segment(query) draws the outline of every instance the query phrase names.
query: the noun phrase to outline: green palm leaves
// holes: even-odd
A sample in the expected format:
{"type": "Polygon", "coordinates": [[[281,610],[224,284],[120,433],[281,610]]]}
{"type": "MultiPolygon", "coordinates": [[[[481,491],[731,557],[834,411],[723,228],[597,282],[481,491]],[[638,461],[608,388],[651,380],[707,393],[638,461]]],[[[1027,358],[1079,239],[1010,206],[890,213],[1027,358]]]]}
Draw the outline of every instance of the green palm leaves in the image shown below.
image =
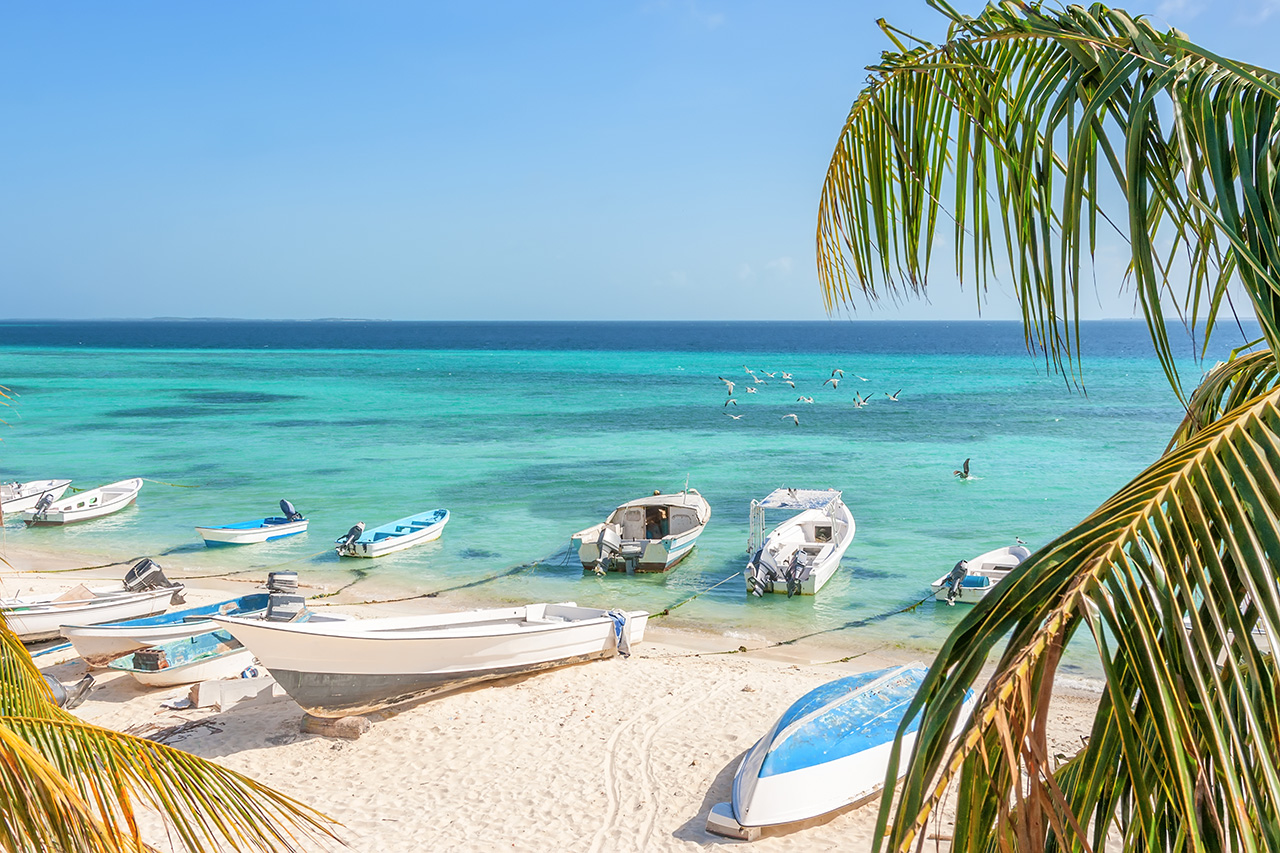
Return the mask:
{"type": "Polygon", "coordinates": [[[189,851],[225,850],[299,850],[300,840],[332,835],[326,817],[288,797],[218,765],[158,743],[93,726],[54,706],[49,689],[23,646],[8,629],[0,626],[0,809],[0,847],[12,851],[74,850],[114,851],[147,849],[138,836],[136,802],[159,813],[189,851]]]}
{"type": "Polygon", "coordinates": [[[898,50],[884,54],[850,111],[831,161],[818,213],[818,267],[829,307],[921,294],[936,250],[949,242],[955,269],[979,298],[995,276],[1009,276],[1016,286],[1028,342],[1055,367],[1078,381],[1080,303],[1086,262],[1108,228],[1130,244],[1129,278],[1170,383],[1188,409],[1164,456],[1085,520],[1031,557],[961,623],[943,647],[914,705],[922,713],[920,735],[900,792],[886,794],[880,817],[883,844],[905,851],[922,842],[927,819],[950,790],[957,799],[955,850],[1280,850],[1280,673],[1272,655],[1280,641],[1280,591],[1274,567],[1280,560],[1280,377],[1275,354],[1280,338],[1280,76],[1224,59],[1117,9],[1000,2],[973,19],[931,0],[952,22],[945,44],[904,43],[906,36],[881,23],[898,50]],[[1048,753],[1047,716],[1061,649],[1084,627],[1107,673],[1107,688],[1086,746],[1062,766],[1048,753]],[[1246,295],[1259,320],[1267,349],[1216,366],[1188,399],[1180,385],[1163,318],[1172,312],[1196,329],[1231,309],[1229,285],[1246,295]],[[1005,649],[973,715],[951,743],[964,695],[999,642],[1005,649]]]}

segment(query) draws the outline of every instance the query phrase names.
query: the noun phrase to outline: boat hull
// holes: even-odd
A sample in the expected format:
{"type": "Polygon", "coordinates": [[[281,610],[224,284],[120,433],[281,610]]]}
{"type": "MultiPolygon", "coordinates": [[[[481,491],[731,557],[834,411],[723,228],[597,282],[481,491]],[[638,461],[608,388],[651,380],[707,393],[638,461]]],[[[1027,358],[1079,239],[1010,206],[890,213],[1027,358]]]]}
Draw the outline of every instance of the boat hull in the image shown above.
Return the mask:
{"type": "Polygon", "coordinates": [[[118,624],[88,625],[64,625],[61,632],[88,665],[94,667],[106,666],[111,661],[142,648],[192,636],[213,630],[217,627],[208,617],[215,615],[237,615],[255,618],[265,612],[270,598],[266,593],[259,593],[215,604],[196,607],[148,618],[132,620],[118,624]]]}
{"type": "Polygon", "coordinates": [[[163,651],[169,665],[156,669],[144,669],[137,664],[142,652],[136,652],[111,663],[109,667],[128,673],[141,684],[154,687],[173,686],[204,681],[236,677],[253,662],[253,654],[231,635],[215,626],[204,633],[148,647],[148,651],[163,651]]]}
{"type": "MultiPolygon", "coordinates": [[[[480,682],[615,655],[618,648],[614,620],[602,611],[566,605],[530,605],[525,607],[432,616],[350,621],[339,625],[283,625],[224,618],[214,619],[245,644],[298,704],[314,716],[338,717],[369,712],[480,682]]],[[[641,641],[648,613],[630,613],[627,626],[632,644],[641,641]]]]}
{"type": "Polygon", "coordinates": [[[57,501],[46,511],[37,515],[32,508],[23,512],[23,519],[30,526],[54,526],[93,520],[119,511],[134,503],[143,484],[142,478],[133,478],[82,492],[62,501],[57,501]]]}
{"type": "Polygon", "coordinates": [[[181,593],[181,586],[130,593],[124,591],[95,594],[94,598],[76,601],[17,601],[0,602],[0,610],[9,628],[25,643],[61,637],[63,625],[92,625],[154,615],[164,612],[176,594],[181,593]]]}
{"type": "Polygon", "coordinates": [[[0,486],[0,510],[5,514],[18,514],[31,509],[46,495],[51,495],[54,501],[59,500],[73,481],[67,480],[55,480],[35,481],[19,484],[16,489],[12,487],[4,488],[0,486]]]}
{"type": "Polygon", "coordinates": [[[603,563],[603,570],[621,572],[667,572],[691,552],[712,515],[710,505],[697,491],[691,490],[670,495],[653,495],[621,505],[603,522],[576,533],[572,538],[572,547],[576,548],[584,570],[595,571],[600,569],[602,563],[599,542],[601,531],[610,527],[620,542],[621,551],[603,563]],[[650,538],[647,517],[650,513],[659,511],[666,514],[666,523],[678,531],[650,538]]]}
{"type": "Polygon", "coordinates": [[[304,519],[293,522],[284,521],[276,522],[272,519],[262,519],[255,522],[245,522],[238,525],[229,525],[213,527],[195,527],[197,532],[209,547],[255,544],[285,538],[306,532],[310,520],[304,519]]]}
{"type": "Polygon", "coordinates": [[[966,561],[969,574],[965,578],[955,598],[948,600],[950,574],[944,575],[930,585],[936,600],[951,604],[976,604],[990,594],[1008,574],[1030,555],[1030,550],[1021,544],[992,550],[966,561]]]}
{"type": "MultiPolygon", "coordinates": [[[[813,564],[807,576],[791,591],[791,595],[815,595],[836,572],[843,557],[855,538],[856,526],[852,513],[845,504],[841,503],[835,509],[835,518],[817,510],[809,510],[777,526],[765,539],[762,549],[762,559],[767,559],[771,548],[777,546],[798,546],[813,554],[813,564]],[[807,521],[811,528],[815,521],[824,523],[835,531],[833,540],[825,542],[808,541],[802,532],[807,521]]],[[[783,581],[763,582],[762,592],[788,594],[788,583],[783,581]]],[[[748,593],[753,591],[752,574],[749,567],[745,572],[748,593]]]]}
{"type": "MultiPolygon", "coordinates": [[[[791,823],[811,818],[869,799],[880,792],[887,774],[887,764],[902,717],[928,671],[926,667],[916,664],[841,678],[815,689],[794,703],[769,732],[748,751],[735,774],[731,815],[740,827],[757,827],[791,823]]],[[[898,768],[905,773],[917,734],[914,723],[902,737],[902,760],[898,768]]],[[[971,692],[961,720],[967,718],[973,700],[971,692]]],[[[720,831],[712,820],[707,828],[720,831]]]]}

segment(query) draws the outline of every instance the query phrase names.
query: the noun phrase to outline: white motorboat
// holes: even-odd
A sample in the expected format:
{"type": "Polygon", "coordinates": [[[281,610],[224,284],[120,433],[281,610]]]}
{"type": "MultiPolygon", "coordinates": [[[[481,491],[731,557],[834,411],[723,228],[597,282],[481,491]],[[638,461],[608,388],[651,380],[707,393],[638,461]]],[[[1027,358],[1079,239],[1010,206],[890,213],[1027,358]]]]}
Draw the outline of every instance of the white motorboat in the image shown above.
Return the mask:
{"type": "Polygon", "coordinates": [[[283,515],[217,526],[195,528],[208,547],[253,544],[276,540],[303,533],[308,529],[309,520],[303,517],[288,500],[281,500],[280,504],[283,515]]]}
{"type": "Polygon", "coordinates": [[[851,511],[843,502],[841,491],[778,488],[760,501],[752,501],[750,512],[750,534],[748,553],[752,554],[744,572],[748,592],[759,596],[766,592],[807,595],[814,595],[835,572],[854,538],[856,526],[851,511]],[[766,534],[765,509],[776,509],[799,512],[778,525],[766,534]]]}
{"type": "Polygon", "coordinates": [[[28,482],[24,483],[12,482],[0,483],[0,513],[15,514],[34,508],[41,499],[48,495],[51,501],[57,501],[71,484],[71,479],[55,479],[28,482]]]}
{"type": "Polygon", "coordinates": [[[23,519],[28,526],[57,525],[85,521],[108,515],[123,509],[134,502],[143,484],[142,478],[134,478],[77,493],[71,497],[62,500],[42,498],[34,507],[23,512],[23,519]]]}
{"type": "Polygon", "coordinates": [[[269,601],[269,593],[255,593],[225,601],[151,616],[99,625],[62,625],[62,633],[89,666],[105,666],[113,660],[143,648],[210,631],[217,627],[209,620],[212,615],[234,615],[255,618],[265,614],[269,601]]]}
{"type": "Polygon", "coordinates": [[[968,560],[962,560],[948,573],[931,584],[935,599],[951,604],[974,604],[986,597],[1007,575],[1031,554],[1030,549],[1021,543],[990,551],[968,560]]]}
{"type": "MultiPolygon", "coordinates": [[[[797,822],[872,798],[880,792],[888,772],[888,760],[904,714],[928,671],[924,665],[917,663],[839,678],[815,689],[798,699],[745,755],[735,774],[731,802],[714,805],[706,823],[708,831],[739,838],[753,838],[759,827],[797,822]]],[[[903,736],[899,775],[905,772],[916,741],[918,716],[903,736]]],[[[971,713],[974,700],[971,689],[962,711],[961,722],[971,713]]]]}
{"type": "Polygon", "coordinates": [[[586,571],[665,572],[686,556],[693,548],[711,515],[710,505],[694,488],[673,494],[659,493],[625,503],[614,510],[604,522],[576,533],[571,540],[586,571]]]}
{"type": "Polygon", "coordinates": [[[439,538],[450,518],[450,512],[445,509],[435,509],[413,515],[373,528],[365,529],[362,523],[356,524],[346,535],[335,542],[337,552],[340,556],[373,558],[400,551],[439,538]]]}
{"type": "Polygon", "coordinates": [[[0,599],[0,613],[9,629],[24,642],[33,642],[60,637],[63,625],[91,625],[154,615],[163,612],[172,603],[181,603],[183,586],[168,581],[158,565],[147,558],[135,564],[126,574],[121,584],[93,589],[80,585],[59,594],[0,599]]]}
{"type": "Polygon", "coordinates": [[[214,617],[214,621],[248,647],[282,687],[307,713],[324,717],[340,717],[363,713],[478,682],[614,655],[642,639],[648,614],[539,603],[519,607],[437,615],[398,617],[328,623],[310,622],[283,624],[229,617],[214,617]]]}

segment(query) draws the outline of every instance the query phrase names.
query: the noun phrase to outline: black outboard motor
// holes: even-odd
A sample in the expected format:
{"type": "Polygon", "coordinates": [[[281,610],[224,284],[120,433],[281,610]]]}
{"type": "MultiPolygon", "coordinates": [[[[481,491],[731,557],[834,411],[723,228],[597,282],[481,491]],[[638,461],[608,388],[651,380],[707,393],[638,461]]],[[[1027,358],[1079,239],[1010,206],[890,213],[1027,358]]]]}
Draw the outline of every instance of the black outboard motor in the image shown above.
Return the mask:
{"type": "Polygon", "coordinates": [[[955,598],[960,595],[960,590],[964,580],[968,575],[967,561],[961,559],[953,568],[947,578],[946,585],[948,589],[947,596],[947,604],[954,607],[955,598]]]}
{"type": "Polygon", "coordinates": [[[295,507],[288,500],[282,499],[280,505],[282,512],[287,521],[293,522],[305,520],[303,515],[295,509],[295,507]]]}
{"type": "Polygon", "coordinates": [[[51,675],[44,674],[43,679],[51,690],[55,704],[60,708],[70,710],[82,703],[96,682],[92,674],[87,674],[76,683],[69,687],[51,675]]]}
{"type": "Polygon", "coordinates": [[[149,558],[144,558],[129,569],[123,580],[124,587],[132,592],[137,592],[152,589],[165,588],[175,586],[167,579],[159,565],[149,558]]]}
{"type": "Polygon", "coordinates": [[[47,493],[40,498],[33,509],[33,521],[39,519],[43,518],[54,501],[54,497],[51,493],[47,493]]]}
{"type": "Polygon", "coordinates": [[[364,522],[357,522],[346,534],[335,541],[335,550],[339,555],[350,554],[355,541],[359,539],[364,530],[365,526],[364,522]]]}

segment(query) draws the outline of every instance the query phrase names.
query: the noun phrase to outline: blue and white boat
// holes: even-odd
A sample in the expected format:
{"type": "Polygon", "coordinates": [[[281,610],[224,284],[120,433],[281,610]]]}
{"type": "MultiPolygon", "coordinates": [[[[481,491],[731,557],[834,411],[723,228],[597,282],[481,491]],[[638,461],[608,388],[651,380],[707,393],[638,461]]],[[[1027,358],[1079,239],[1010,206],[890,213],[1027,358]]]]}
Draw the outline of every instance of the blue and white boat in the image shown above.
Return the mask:
{"type": "MultiPolygon", "coordinates": [[[[928,670],[923,664],[915,663],[840,678],[810,691],[793,704],[763,738],[747,752],[733,779],[732,802],[716,804],[707,820],[707,831],[739,838],[755,838],[759,827],[797,822],[870,799],[881,791],[887,772],[888,759],[906,708],[918,691],[928,670]]],[[[903,736],[899,772],[905,772],[917,735],[918,717],[903,736]]],[[[972,711],[973,694],[970,690],[961,719],[972,711]]]]}
{"type": "Polygon", "coordinates": [[[207,546],[236,545],[252,544],[275,540],[306,532],[309,522],[286,500],[280,500],[283,517],[269,517],[219,526],[195,528],[207,546]]]}
{"type": "Polygon", "coordinates": [[[253,663],[253,654],[225,630],[217,629],[192,636],[153,645],[111,662],[110,668],[127,672],[144,686],[169,686],[234,677],[253,663]]]}
{"type": "Polygon", "coordinates": [[[406,549],[439,538],[451,515],[447,509],[434,509],[413,515],[367,530],[361,521],[335,542],[335,549],[340,556],[374,558],[406,549]]]}
{"type": "Polygon", "coordinates": [[[141,648],[210,631],[216,627],[209,617],[230,615],[258,618],[265,614],[269,601],[269,593],[254,593],[225,601],[166,613],[159,615],[99,625],[63,625],[62,635],[70,641],[78,654],[91,666],[104,666],[116,659],[141,648]]]}

